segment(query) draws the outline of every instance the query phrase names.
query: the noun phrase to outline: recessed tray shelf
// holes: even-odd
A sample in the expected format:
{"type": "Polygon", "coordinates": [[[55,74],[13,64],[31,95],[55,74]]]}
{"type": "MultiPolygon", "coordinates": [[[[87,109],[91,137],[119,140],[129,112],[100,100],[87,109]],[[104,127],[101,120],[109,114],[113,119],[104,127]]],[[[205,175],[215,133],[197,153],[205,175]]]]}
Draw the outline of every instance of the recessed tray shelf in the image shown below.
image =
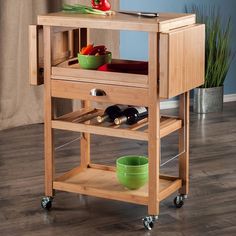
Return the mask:
{"type": "MultiPolygon", "coordinates": [[[[72,131],[83,132],[100,135],[104,135],[122,138],[125,138],[139,140],[148,141],[148,118],[144,119],[133,125],[116,125],[112,123],[106,122],[100,124],[96,120],[96,116],[103,114],[104,111],[99,109],[92,109],[84,108],[67,114],[66,114],[52,121],[52,128],[72,131]]],[[[171,133],[176,131],[182,127],[182,120],[175,117],[170,117],[164,116],[166,117],[161,117],[160,124],[160,136],[161,138],[171,133]]]]}
{"type": "MultiPolygon", "coordinates": [[[[87,168],[78,167],[74,169],[55,179],[53,183],[53,189],[77,193],[109,199],[123,201],[137,204],[146,205],[148,204],[148,183],[144,186],[137,190],[130,190],[122,186],[118,181],[116,175],[116,168],[112,167],[94,164],[89,164],[91,165],[87,168]]],[[[161,201],[171,194],[178,190],[182,185],[182,180],[176,177],[168,176],[160,176],[159,181],[160,181],[159,188],[159,195],[157,200],[161,201]]]]}
{"type": "MultiPolygon", "coordinates": [[[[52,79],[62,80],[77,81],[94,83],[98,83],[116,85],[135,87],[148,88],[148,78],[147,71],[141,70],[134,73],[130,73],[126,71],[122,72],[117,72],[103,71],[93,70],[81,69],[76,57],[71,59],[52,67],[52,79]]],[[[134,65],[138,63],[146,63],[144,62],[128,60],[114,59],[111,61],[117,65],[123,63],[127,63],[131,65],[134,65]]]]}

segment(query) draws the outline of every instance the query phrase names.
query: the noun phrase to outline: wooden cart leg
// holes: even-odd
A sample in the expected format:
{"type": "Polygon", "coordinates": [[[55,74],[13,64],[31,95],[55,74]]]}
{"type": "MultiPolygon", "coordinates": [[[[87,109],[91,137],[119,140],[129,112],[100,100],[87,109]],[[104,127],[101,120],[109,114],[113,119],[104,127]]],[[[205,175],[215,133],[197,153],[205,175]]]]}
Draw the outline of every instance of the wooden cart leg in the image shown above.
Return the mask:
{"type": "Polygon", "coordinates": [[[189,92],[183,93],[185,94],[180,95],[180,102],[179,115],[180,117],[183,121],[183,128],[179,130],[179,151],[181,154],[184,150],[184,152],[179,158],[179,175],[183,182],[183,186],[179,191],[180,194],[187,195],[189,191],[189,92]]]}
{"type": "MultiPolygon", "coordinates": [[[[89,133],[81,133],[80,147],[81,153],[81,166],[85,168],[87,168],[89,166],[90,162],[90,146],[91,138],[89,133]]],[[[84,107],[89,107],[90,105],[90,103],[88,102],[82,101],[81,106],[84,107]]]]}
{"type": "MultiPolygon", "coordinates": [[[[91,137],[89,133],[82,133],[81,136],[80,146],[81,154],[81,166],[85,168],[86,168],[89,166],[90,162],[90,147],[91,137]]],[[[80,49],[85,46],[89,43],[89,30],[85,28],[82,28],[81,27],[79,37],[80,35],[79,43],[79,47],[80,49]]],[[[82,101],[81,103],[81,107],[87,108],[91,106],[91,103],[88,101],[82,101]]]]}
{"type": "Polygon", "coordinates": [[[158,51],[158,33],[149,33],[149,126],[148,131],[149,135],[148,140],[148,145],[149,167],[149,192],[148,211],[149,215],[159,215],[159,177],[160,155],[160,102],[159,97],[157,80],[158,76],[158,57],[157,59],[158,51]]]}
{"type": "Polygon", "coordinates": [[[53,196],[53,189],[54,167],[54,153],[53,134],[52,125],[51,127],[53,116],[53,110],[52,106],[53,106],[51,94],[51,82],[50,84],[51,76],[51,27],[49,26],[44,26],[43,28],[44,42],[44,85],[45,83],[44,92],[44,129],[45,151],[45,195],[48,196],[53,196]]]}

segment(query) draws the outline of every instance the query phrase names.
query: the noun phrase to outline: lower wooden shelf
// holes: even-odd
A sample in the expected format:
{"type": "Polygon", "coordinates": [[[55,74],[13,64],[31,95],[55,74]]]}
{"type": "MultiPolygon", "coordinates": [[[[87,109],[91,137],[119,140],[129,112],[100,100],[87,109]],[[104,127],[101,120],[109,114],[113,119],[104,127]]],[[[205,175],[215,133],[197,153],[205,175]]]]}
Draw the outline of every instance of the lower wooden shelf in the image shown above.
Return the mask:
{"type": "MultiPolygon", "coordinates": [[[[148,184],[137,190],[129,190],[122,186],[118,181],[116,176],[115,167],[111,167],[99,165],[94,164],[87,168],[78,167],[55,179],[53,183],[53,188],[56,190],[78,193],[93,196],[109,199],[123,201],[138,204],[144,205],[148,205],[148,184]]],[[[160,176],[159,193],[159,201],[163,200],[176,191],[182,187],[182,180],[178,178],[169,176],[160,176]]]]}

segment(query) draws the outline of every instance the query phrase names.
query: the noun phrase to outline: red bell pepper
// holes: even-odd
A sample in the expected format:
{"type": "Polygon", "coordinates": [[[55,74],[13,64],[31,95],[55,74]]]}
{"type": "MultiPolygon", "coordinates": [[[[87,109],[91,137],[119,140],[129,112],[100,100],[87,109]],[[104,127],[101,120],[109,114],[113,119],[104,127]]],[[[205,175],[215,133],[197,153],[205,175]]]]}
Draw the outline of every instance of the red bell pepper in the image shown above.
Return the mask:
{"type": "Polygon", "coordinates": [[[109,0],[91,0],[92,6],[93,8],[99,10],[106,11],[110,10],[111,6],[109,2],[107,1],[109,0]]]}

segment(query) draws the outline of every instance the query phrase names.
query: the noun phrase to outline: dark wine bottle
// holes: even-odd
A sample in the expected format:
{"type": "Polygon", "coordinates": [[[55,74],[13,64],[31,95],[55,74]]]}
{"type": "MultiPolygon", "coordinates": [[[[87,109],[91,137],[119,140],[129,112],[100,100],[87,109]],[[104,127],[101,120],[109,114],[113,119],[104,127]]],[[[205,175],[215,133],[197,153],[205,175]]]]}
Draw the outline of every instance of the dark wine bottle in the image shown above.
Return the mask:
{"type": "Polygon", "coordinates": [[[115,118],[114,122],[117,126],[118,125],[125,123],[131,125],[137,123],[138,121],[143,119],[148,116],[148,109],[145,107],[130,107],[126,109],[122,112],[122,115],[116,118],[115,118]]]}
{"type": "Polygon", "coordinates": [[[98,116],[97,119],[98,122],[101,123],[105,121],[114,122],[115,118],[119,117],[121,115],[122,111],[122,107],[118,105],[113,105],[108,107],[107,107],[102,116],[98,116]]]}

